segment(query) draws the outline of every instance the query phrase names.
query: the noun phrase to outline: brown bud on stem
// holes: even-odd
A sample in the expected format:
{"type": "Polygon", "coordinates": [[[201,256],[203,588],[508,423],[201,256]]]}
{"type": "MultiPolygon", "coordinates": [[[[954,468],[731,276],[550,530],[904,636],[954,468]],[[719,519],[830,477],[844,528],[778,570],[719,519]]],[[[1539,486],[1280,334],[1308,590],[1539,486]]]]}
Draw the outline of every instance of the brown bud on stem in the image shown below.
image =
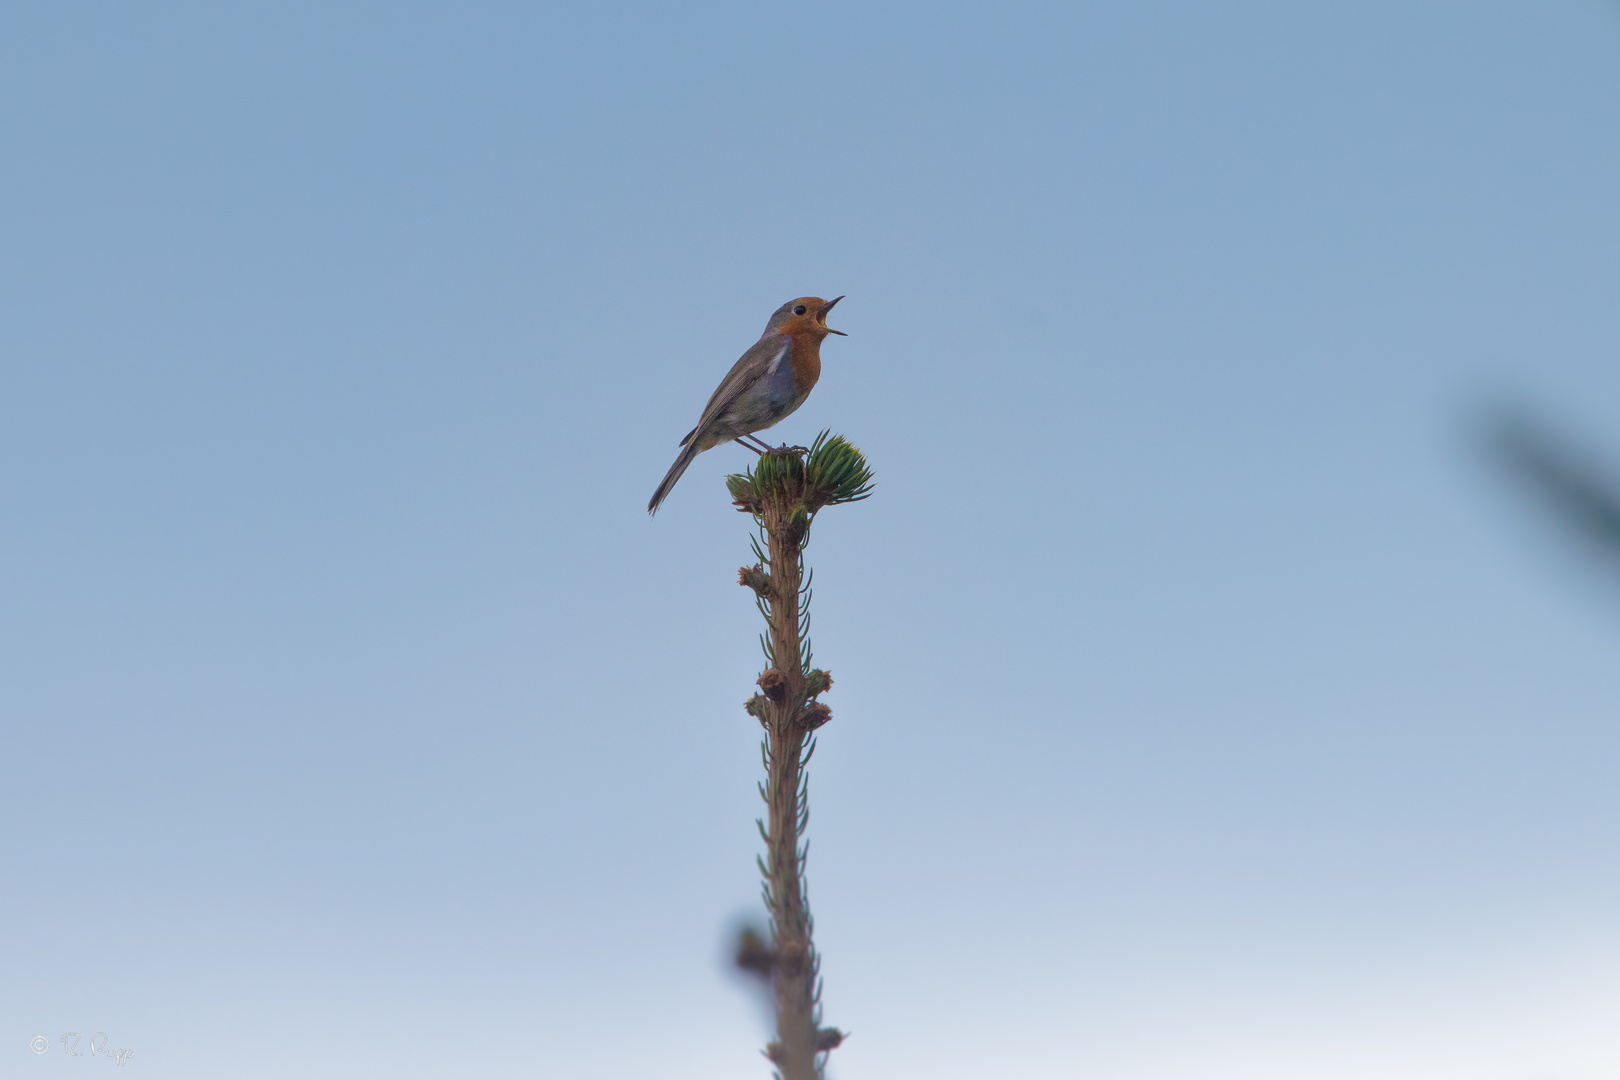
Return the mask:
{"type": "Polygon", "coordinates": [[[768,698],[779,703],[785,699],[788,687],[788,678],[782,671],[772,668],[764,672],[758,679],[758,684],[768,698]]]}
{"type": "Polygon", "coordinates": [[[771,601],[775,599],[775,593],[774,584],[761,565],[741,568],[739,572],[739,584],[752,589],[762,600],[771,601]]]}
{"type": "Polygon", "coordinates": [[[831,709],[826,705],[818,702],[814,702],[807,705],[801,714],[800,723],[807,731],[814,731],[831,720],[831,709]]]}

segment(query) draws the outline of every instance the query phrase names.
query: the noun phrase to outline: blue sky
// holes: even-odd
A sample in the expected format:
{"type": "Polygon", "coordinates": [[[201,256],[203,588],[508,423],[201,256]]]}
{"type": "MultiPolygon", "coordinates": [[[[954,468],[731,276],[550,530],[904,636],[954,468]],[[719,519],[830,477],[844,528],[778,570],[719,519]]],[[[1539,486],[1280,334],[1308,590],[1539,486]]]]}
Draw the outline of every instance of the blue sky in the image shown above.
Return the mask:
{"type": "Polygon", "coordinates": [[[751,455],[724,447],[700,458],[653,521],[645,501],[716,382],[788,297],[844,294],[814,397],[776,432],[799,443],[830,427],[867,450],[880,484],[871,501],[825,512],[815,530],[815,655],[838,681],[812,774],[811,883],[830,1022],[854,1032],[831,1076],[1598,1079],[1620,1070],[1620,582],[1491,463],[1477,421],[1501,400],[1530,410],[1620,469],[1620,8],[1592,3],[677,6],[9,4],[0,20],[0,659],[1,1057],[16,1076],[72,1076],[113,1063],[63,1055],[60,1034],[101,1032],[160,1077],[763,1077],[764,1018],[720,964],[726,933],[757,910],[757,725],[740,710],[759,668],[754,607],[734,580],[748,537],[720,482],[751,455]]]}

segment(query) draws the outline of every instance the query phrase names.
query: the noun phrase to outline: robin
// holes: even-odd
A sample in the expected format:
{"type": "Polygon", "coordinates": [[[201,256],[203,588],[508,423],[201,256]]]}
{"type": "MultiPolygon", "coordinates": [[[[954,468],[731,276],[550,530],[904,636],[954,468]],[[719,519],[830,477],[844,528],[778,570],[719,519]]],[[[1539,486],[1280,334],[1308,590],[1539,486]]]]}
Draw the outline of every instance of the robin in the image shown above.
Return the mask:
{"type": "Polygon", "coordinates": [[[827,301],[817,297],[803,297],[785,303],[772,315],[760,339],[742,355],[712,395],[696,427],[681,440],[683,449],[651,498],[647,511],[653,515],[698,453],[734,440],[762,455],[771,449],[752,433],[771,427],[803,404],[819,378],[821,367],[819,351],[822,340],[829,334],[845,335],[824,325],[827,314],[843,297],[827,301]]]}

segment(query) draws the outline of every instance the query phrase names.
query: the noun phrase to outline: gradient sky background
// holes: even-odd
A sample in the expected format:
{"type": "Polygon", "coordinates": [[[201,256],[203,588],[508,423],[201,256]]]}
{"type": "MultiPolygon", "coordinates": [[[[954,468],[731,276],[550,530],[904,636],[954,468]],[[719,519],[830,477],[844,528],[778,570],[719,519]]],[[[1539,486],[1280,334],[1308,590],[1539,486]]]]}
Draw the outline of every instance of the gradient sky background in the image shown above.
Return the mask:
{"type": "Polygon", "coordinates": [[[811,880],[830,1022],[853,1032],[831,1077],[1574,1079],[1620,1077],[1620,577],[1563,532],[1480,451],[1476,418],[1499,399],[1528,407],[1620,467],[1620,4],[1424,3],[634,5],[7,3],[0,13],[0,922],[0,1071],[21,1077],[83,1076],[112,1062],[63,1056],[60,1034],[106,1032],[137,1072],[170,1080],[305,1077],[763,1078],[764,1017],[720,962],[729,928],[757,913],[758,726],[740,708],[759,669],[756,611],[734,578],[749,549],[720,480],[752,457],[735,447],[703,456],[651,522],[644,504],[717,380],[788,297],[843,294],[816,395],[775,434],[848,433],[878,470],[875,498],[823,514],[814,537],[816,657],[838,680],[812,777],[811,880]]]}

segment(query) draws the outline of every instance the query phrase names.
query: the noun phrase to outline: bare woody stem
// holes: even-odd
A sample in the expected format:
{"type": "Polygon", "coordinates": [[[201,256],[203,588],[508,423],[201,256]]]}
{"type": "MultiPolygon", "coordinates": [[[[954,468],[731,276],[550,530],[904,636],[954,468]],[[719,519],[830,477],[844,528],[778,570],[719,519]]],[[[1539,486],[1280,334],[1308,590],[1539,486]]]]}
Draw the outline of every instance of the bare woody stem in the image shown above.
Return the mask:
{"type": "Polygon", "coordinates": [[[808,818],[804,769],[814,751],[814,732],[830,719],[831,711],[816,698],[832,686],[828,673],[810,667],[807,608],[809,595],[803,564],[803,550],[815,512],[825,506],[866,498],[872,476],[858,450],[840,438],[828,440],[825,432],[808,454],[782,448],[762,457],[754,473],[727,479],[738,508],[752,514],[765,542],[754,549],[761,562],[740,572],[740,583],[753,590],[769,626],[765,649],[770,666],[759,678],[760,691],[746,705],[765,729],[764,755],[768,781],[760,788],[767,805],[767,820],[760,825],[768,849],[761,863],[771,936],[770,946],[746,943],[738,963],[770,978],[778,1036],[766,1050],[783,1080],[820,1080],[825,1054],[842,1043],[843,1033],[820,1025],[820,959],[815,947],[804,872],[806,851],[802,839],[808,818]]]}
{"type": "Polygon", "coordinates": [[[793,533],[793,507],[785,499],[768,495],[762,507],[774,596],[768,607],[771,650],[776,665],[760,680],[768,701],[767,714],[767,901],[770,906],[778,1037],[772,1055],[785,1080],[817,1080],[817,981],[820,962],[813,945],[813,924],[808,908],[801,837],[807,810],[802,783],[807,728],[800,719],[806,699],[806,674],[801,663],[800,591],[803,572],[801,538],[793,533]]]}

